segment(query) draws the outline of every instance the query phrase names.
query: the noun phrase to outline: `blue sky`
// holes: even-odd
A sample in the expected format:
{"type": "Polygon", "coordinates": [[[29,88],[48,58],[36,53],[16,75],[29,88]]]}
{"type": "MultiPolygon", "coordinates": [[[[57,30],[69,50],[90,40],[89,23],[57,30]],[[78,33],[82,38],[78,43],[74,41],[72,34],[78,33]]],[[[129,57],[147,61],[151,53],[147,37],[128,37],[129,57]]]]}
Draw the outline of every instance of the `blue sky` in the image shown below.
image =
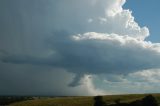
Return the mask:
{"type": "Polygon", "coordinates": [[[149,28],[150,32],[150,34],[151,36],[146,39],[153,42],[160,42],[160,29],[159,31],[160,25],[160,20],[159,22],[160,16],[159,12],[160,8],[160,5],[159,7],[160,1],[158,0],[153,0],[155,1],[147,0],[127,0],[126,5],[125,3],[124,8],[129,9],[132,11],[133,11],[133,16],[134,16],[136,21],[138,22],[140,26],[147,26],[149,28]]]}

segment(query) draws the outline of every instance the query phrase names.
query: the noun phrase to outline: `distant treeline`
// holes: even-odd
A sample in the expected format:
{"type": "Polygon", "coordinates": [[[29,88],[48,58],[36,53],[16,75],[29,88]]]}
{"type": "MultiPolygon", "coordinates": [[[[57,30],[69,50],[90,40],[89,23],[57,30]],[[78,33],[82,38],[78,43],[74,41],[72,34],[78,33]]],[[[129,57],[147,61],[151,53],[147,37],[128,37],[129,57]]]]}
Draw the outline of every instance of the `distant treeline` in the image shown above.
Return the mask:
{"type": "Polygon", "coordinates": [[[94,98],[95,104],[94,102],[94,106],[159,106],[157,101],[155,97],[151,95],[149,95],[145,97],[140,100],[138,100],[128,103],[121,103],[121,100],[119,99],[115,100],[115,104],[108,105],[107,103],[103,101],[103,97],[101,96],[97,96],[94,98]]]}
{"type": "Polygon", "coordinates": [[[0,96],[0,106],[2,105],[2,106],[11,104],[12,103],[22,101],[35,99],[33,97],[21,96],[0,96]]]}

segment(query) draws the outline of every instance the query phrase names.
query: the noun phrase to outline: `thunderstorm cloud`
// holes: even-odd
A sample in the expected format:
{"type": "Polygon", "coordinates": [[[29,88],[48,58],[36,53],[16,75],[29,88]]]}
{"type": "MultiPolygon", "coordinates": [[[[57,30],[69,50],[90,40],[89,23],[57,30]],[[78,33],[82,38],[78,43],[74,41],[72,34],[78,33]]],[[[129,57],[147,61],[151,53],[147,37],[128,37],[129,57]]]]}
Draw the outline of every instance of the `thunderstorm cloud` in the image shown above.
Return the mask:
{"type": "Polygon", "coordinates": [[[138,91],[139,87],[137,84],[144,84],[148,87],[145,87],[147,92],[153,91],[154,87],[149,89],[150,82],[158,83],[159,79],[156,74],[160,68],[160,43],[153,43],[150,41],[146,41],[146,39],[149,35],[149,30],[146,26],[142,27],[134,20],[134,16],[132,16],[132,11],[128,9],[123,9],[123,6],[126,2],[126,0],[13,0],[0,0],[0,13],[1,11],[0,20],[0,66],[0,94],[29,95],[33,94],[54,95],[91,95],[102,94],[125,93],[133,93],[138,91]],[[137,87],[137,91],[130,91],[123,88],[123,86],[128,86],[128,88],[132,88],[133,82],[137,87]],[[104,85],[100,88],[96,88],[100,83],[104,85]],[[116,90],[117,86],[119,86],[120,90],[116,90]],[[140,82],[137,81],[139,78],[140,82]]]}

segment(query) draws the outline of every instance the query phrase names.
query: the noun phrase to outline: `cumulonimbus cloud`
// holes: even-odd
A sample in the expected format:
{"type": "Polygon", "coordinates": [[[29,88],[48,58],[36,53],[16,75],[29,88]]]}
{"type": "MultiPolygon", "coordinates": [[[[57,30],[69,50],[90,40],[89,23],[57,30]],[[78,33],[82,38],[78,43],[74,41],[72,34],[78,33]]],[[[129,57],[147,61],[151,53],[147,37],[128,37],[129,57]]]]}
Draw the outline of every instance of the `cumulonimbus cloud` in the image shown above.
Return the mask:
{"type": "MultiPolygon", "coordinates": [[[[145,38],[149,36],[149,31],[147,27],[141,27],[135,21],[131,11],[122,8],[126,0],[70,0],[69,1],[63,0],[58,1],[54,1],[53,13],[52,19],[51,23],[54,25],[50,25],[53,33],[52,35],[46,36],[47,42],[44,43],[49,46],[46,48],[41,50],[42,52],[46,51],[50,52],[46,54],[43,53],[44,56],[29,55],[21,53],[16,55],[9,53],[9,56],[5,55],[1,60],[3,62],[15,63],[20,64],[34,64],[47,65],[58,68],[63,68],[78,75],[70,85],[72,86],[77,85],[81,78],[86,74],[100,74],[104,73],[121,74],[126,74],[137,71],[147,69],[160,68],[160,43],[153,43],[149,41],[145,41],[145,38]]],[[[40,42],[42,40],[37,38],[33,40],[40,42]]]]}

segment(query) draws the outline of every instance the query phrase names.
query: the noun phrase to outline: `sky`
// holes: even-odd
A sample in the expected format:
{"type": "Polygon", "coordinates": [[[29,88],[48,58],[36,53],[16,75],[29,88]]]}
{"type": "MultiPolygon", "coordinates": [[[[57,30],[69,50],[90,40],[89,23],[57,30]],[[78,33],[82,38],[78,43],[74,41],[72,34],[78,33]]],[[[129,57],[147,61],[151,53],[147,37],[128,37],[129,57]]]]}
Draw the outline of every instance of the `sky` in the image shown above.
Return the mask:
{"type": "Polygon", "coordinates": [[[154,42],[160,42],[160,32],[158,28],[159,26],[160,28],[160,22],[158,21],[160,17],[160,14],[158,14],[159,10],[159,8],[160,8],[158,4],[160,3],[160,1],[156,0],[153,2],[154,1],[138,0],[127,0],[126,4],[123,7],[127,9],[129,9],[133,12],[133,16],[134,16],[136,21],[141,25],[145,25],[149,28],[150,32],[151,37],[150,35],[147,39],[148,40],[154,42]]]}
{"type": "Polygon", "coordinates": [[[65,96],[77,96],[100,95],[120,94],[139,93],[156,93],[160,92],[160,44],[159,35],[160,33],[158,29],[160,24],[158,20],[160,16],[158,13],[159,8],[158,5],[158,0],[155,1],[133,0],[66,0],[0,0],[0,79],[0,95],[42,95],[65,96]]]}

